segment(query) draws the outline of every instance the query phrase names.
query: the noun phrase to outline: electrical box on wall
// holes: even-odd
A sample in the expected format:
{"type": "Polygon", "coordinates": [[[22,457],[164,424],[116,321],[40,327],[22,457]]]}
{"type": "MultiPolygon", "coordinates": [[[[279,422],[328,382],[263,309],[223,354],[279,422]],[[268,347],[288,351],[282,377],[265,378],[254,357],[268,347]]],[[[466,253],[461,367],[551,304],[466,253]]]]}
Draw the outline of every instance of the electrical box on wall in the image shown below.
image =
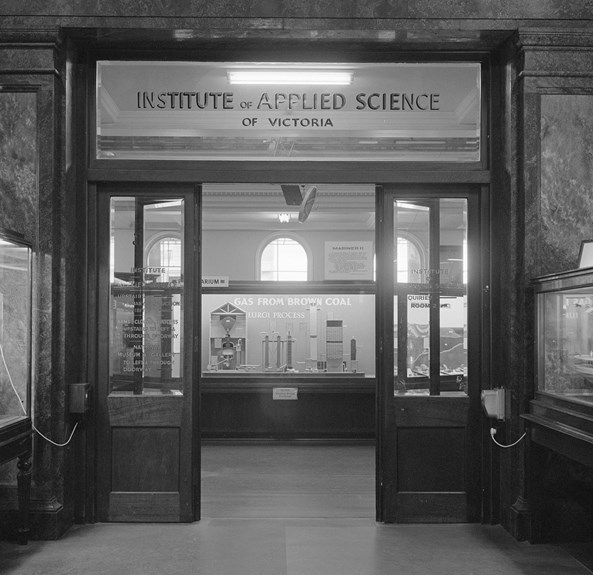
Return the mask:
{"type": "Polygon", "coordinates": [[[497,419],[498,420],[505,420],[505,404],[506,400],[505,395],[505,389],[501,388],[497,389],[489,390],[483,390],[481,394],[482,405],[488,417],[497,419]]]}
{"type": "Polygon", "coordinates": [[[90,388],[89,383],[73,383],[69,385],[69,412],[72,414],[84,414],[90,410],[90,388]]]}

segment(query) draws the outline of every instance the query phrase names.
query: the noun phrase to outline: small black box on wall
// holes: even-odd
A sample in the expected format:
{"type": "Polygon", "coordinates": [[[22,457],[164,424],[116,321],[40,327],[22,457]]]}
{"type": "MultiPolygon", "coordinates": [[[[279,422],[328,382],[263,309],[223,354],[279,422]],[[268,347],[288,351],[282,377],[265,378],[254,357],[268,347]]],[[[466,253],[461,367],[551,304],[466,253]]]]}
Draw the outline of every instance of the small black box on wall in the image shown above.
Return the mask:
{"type": "Polygon", "coordinates": [[[90,408],[90,387],[89,383],[71,383],[69,386],[69,412],[73,414],[85,414],[90,408]]]}

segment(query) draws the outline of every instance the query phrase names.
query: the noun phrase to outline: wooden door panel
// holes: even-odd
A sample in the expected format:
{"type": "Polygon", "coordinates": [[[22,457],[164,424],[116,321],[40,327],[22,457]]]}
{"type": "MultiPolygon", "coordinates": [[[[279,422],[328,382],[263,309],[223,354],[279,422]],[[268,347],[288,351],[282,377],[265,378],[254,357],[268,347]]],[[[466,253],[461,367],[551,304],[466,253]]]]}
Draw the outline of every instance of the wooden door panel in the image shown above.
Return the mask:
{"type": "Polygon", "coordinates": [[[135,428],[113,427],[112,432],[112,492],[179,492],[179,470],[180,454],[179,429],[173,428],[135,428]]]}
{"type": "Polygon", "coordinates": [[[98,451],[97,508],[99,521],[146,522],[188,522],[196,519],[195,457],[193,441],[193,338],[183,336],[193,334],[196,254],[191,248],[195,229],[193,188],[186,187],[184,194],[177,186],[172,190],[160,185],[149,190],[146,185],[123,184],[108,186],[98,197],[98,349],[98,451]]]}
{"type": "Polygon", "coordinates": [[[437,428],[398,428],[397,435],[397,481],[398,491],[407,492],[458,492],[465,491],[465,427],[439,427],[437,428]]]}
{"type": "Polygon", "coordinates": [[[142,427],[159,426],[181,427],[184,404],[184,398],[181,394],[157,396],[130,396],[110,394],[107,399],[108,418],[110,426],[138,426],[142,427]]]}
{"type": "Polygon", "coordinates": [[[449,396],[396,398],[394,402],[395,410],[395,428],[396,479],[393,488],[395,522],[467,522],[466,465],[466,426],[470,399],[465,396],[449,396]]]}
{"type": "Polygon", "coordinates": [[[462,393],[454,395],[428,396],[393,396],[393,402],[395,417],[395,426],[400,427],[427,427],[450,426],[465,426],[467,422],[469,403],[469,398],[462,393]]]}
{"type": "Polygon", "coordinates": [[[386,191],[377,211],[384,215],[378,237],[381,268],[377,270],[378,286],[378,325],[382,326],[378,337],[382,339],[378,404],[380,412],[379,441],[379,519],[388,522],[467,522],[476,520],[480,493],[476,470],[480,471],[479,446],[475,434],[480,419],[479,398],[479,326],[479,287],[475,281],[480,275],[471,273],[472,264],[478,269],[475,256],[480,237],[477,190],[441,189],[398,190],[394,187],[385,187],[386,191]]]}

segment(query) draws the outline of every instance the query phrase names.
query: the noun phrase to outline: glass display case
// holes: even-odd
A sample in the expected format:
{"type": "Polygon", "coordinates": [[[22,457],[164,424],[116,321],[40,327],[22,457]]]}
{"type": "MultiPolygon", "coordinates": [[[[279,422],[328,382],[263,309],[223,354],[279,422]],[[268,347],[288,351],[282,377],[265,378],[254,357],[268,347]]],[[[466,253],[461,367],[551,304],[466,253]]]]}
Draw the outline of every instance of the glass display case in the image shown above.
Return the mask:
{"type": "Polygon", "coordinates": [[[559,396],[565,398],[593,404],[593,269],[587,268],[559,274],[542,277],[535,280],[537,319],[537,391],[559,396]]]}
{"type": "Polygon", "coordinates": [[[202,364],[205,374],[213,375],[252,374],[316,375],[327,376],[338,374],[356,377],[375,377],[374,320],[374,295],[328,293],[300,294],[296,292],[284,294],[248,293],[228,293],[204,294],[202,301],[202,341],[209,344],[202,348],[202,364]]]}
{"type": "Polygon", "coordinates": [[[0,384],[0,429],[19,420],[29,417],[31,360],[30,352],[31,332],[31,247],[17,234],[0,230],[0,384]]]}
{"type": "Polygon", "coordinates": [[[26,543],[29,531],[28,516],[31,471],[32,433],[32,422],[30,416],[31,390],[31,319],[32,309],[31,290],[32,286],[31,273],[31,246],[21,235],[0,229],[0,465],[18,459],[18,473],[17,477],[19,509],[19,542],[26,543]]]}

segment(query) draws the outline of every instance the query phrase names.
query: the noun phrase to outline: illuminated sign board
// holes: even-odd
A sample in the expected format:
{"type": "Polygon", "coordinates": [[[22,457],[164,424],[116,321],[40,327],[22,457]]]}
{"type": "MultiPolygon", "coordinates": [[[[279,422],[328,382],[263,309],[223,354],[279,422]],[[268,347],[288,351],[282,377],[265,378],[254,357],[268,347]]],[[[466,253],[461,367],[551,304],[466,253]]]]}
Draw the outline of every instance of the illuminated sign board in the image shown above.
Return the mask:
{"type": "Polygon", "coordinates": [[[477,162],[480,158],[480,65],[476,63],[392,64],[308,64],[155,62],[101,61],[97,67],[97,157],[126,159],[249,160],[329,160],[477,162]]]}

